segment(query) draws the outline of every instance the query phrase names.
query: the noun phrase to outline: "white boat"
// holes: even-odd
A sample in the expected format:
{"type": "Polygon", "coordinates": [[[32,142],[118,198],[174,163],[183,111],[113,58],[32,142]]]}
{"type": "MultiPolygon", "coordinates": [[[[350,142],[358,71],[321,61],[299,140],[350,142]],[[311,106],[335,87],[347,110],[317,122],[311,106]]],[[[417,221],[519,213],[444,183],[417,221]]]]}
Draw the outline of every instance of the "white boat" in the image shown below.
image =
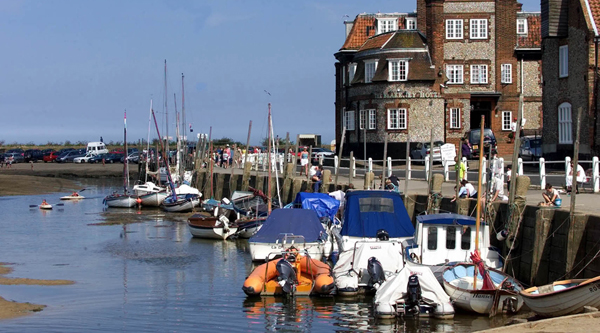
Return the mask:
{"type": "Polygon", "coordinates": [[[397,316],[420,315],[428,315],[432,317],[444,319],[450,319],[454,317],[454,309],[448,296],[444,291],[429,267],[421,265],[417,265],[407,262],[400,272],[385,281],[377,290],[374,300],[374,308],[375,316],[379,318],[393,318],[397,316]]]}
{"type": "Polygon", "coordinates": [[[191,215],[187,221],[190,232],[194,237],[200,238],[217,239],[224,240],[237,232],[237,228],[229,225],[229,219],[224,215],[220,215],[217,217],[206,212],[202,212],[191,215]]]}
{"type": "Polygon", "coordinates": [[[544,317],[554,317],[579,313],[583,311],[584,306],[600,308],[600,276],[590,279],[575,279],[559,281],[546,285],[538,287],[532,287],[520,292],[525,304],[538,315],[544,317]]]}
{"type": "MultiPolygon", "coordinates": [[[[441,276],[444,269],[457,263],[469,261],[470,255],[475,249],[476,218],[452,213],[439,213],[441,214],[420,215],[416,217],[416,229],[414,238],[403,243],[408,261],[426,266],[430,266],[433,272],[441,283],[441,276]]],[[[490,232],[488,224],[482,224],[479,232],[480,248],[480,255],[487,267],[496,268],[502,268],[502,262],[499,252],[490,245],[490,232]]]]}
{"type": "Polygon", "coordinates": [[[180,194],[175,197],[169,196],[163,200],[161,207],[168,212],[191,212],[194,208],[199,206],[200,202],[200,198],[198,195],[190,194],[180,194]]]}
{"type": "Polygon", "coordinates": [[[108,207],[125,208],[129,208],[134,207],[137,203],[137,197],[131,195],[114,193],[104,198],[104,202],[108,207]]]}
{"type": "Polygon", "coordinates": [[[152,182],[148,181],[143,184],[138,184],[133,187],[133,189],[136,195],[141,196],[152,193],[157,193],[166,191],[166,188],[157,186],[157,185],[152,182]]]}
{"type": "Polygon", "coordinates": [[[50,210],[54,207],[50,204],[42,204],[38,206],[40,207],[38,208],[45,210],[50,210]]]}
{"type": "Polygon", "coordinates": [[[253,261],[261,261],[274,259],[274,257],[292,247],[303,253],[307,253],[312,259],[321,260],[325,251],[325,247],[327,235],[319,219],[317,214],[314,210],[300,209],[275,209],[271,213],[257,233],[249,239],[249,245],[251,256],[253,261]]]}
{"type": "Polygon", "coordinates": [[[494,269],[486,269],[484,275],[489,275],[490,281],[484,284],[484,277],[482,277],[480,265],[476,265],[472,263],[461,263],[454,266],[446,268],[443,273],[443,285],[446,292],[455,305],[461,309],[482,314],[489,314],[492,310],[495,303],[497,304],[497,311],[505,311],[515,313],[519,311],[523,304],[523,299],[519,293],[523,289],[521,285],[517,280],[502,272],[494,269]],[[475,272],[475,267],[478,267],[477,278],[474,278],[475,272]]]}
{"type": "Polygon", "coordinates": [[[186,184],[183,184],[175,188],[175,193],[179,195],[180,194],[192,194],[197,195],[201,197],[202,195],[202,193],[196,188],[190,186],[186,184]]]}
{"type": "Polygon", "coordinates": [[[85,197],[80,195],[75,196],[71,195],[67,196],[60,197],[60,200],[76,200],[85,199],[85,197]]]}
{"type": "Polygon", "coordinates": [[[333,269],[333,273],[338,295],[345,296],[353,296],[358,294],[359,290],[366,291],[373,291],[386,279],[397,273],[404,267],[404,263],[401,244],[397,242],[381,240],[383,241],[360,241],[355,243],[354,247],[339,254],[339,258],[333,269]],[[371,258],[377,258],[376,262],[372,262],[371,258]],[[380,267],[373,267],[378,264],[380,267]]]}
{"type": "Polygon", "coordinates": [[[162,191],[164,192],[160,192],[148,193],[144,195],[139,196],[142,206],[151,207],[159,207],[163,202],[168,195],[166,191],[162,191]]]}
{"type": "Polygon", "coordinates": [[[360,241],[375,241],[378,231],[383,229],[388,233],[390,241],[395,241],[400,242],[414,238],[415,230],[399,193],[395,192],[380,190],[358,190],[356,191],[350,191],[345,197],[345,207],[342,227],[340,232],[342,240],[343,249],[339,249],[340,252],[353,247],[355,242],[360,241]]]}

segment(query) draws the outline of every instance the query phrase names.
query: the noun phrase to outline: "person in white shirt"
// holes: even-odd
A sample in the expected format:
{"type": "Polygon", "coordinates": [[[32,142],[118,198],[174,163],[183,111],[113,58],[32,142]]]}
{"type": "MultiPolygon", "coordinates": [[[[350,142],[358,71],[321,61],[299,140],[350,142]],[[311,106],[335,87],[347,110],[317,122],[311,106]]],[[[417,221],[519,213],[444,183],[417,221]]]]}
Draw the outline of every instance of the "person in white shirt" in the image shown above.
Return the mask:
{"type": "Polygon", "coordinates": [[[512,174],[511,167],[512,166],[508,166],[507,169],[506,173],[507,185],[507,191],[509,191],[510,193],[511,179],[512,174]]]}
{"type": "MultiPolygon", "coordinates": [[[[573,170],[574,168],[574,163],[575,162],[571,161],[569,171],[566,180],[567,193],[570,193],[572,190],[573,170]]],[[[581,165],[577,163],[577,167],[576,180],[579,184],[584,182],[586,178],[585,171],[581,165]]],[[[577,189],[576,193],[579,193],[579,190],[577,189]]]]}
{"type": "Polygon", "coordinates": [[[550,183],[547,183],[545,188],[545,192],[542,193],[542,198],[543,196],[544,202],[539,203],[540,206],[560,206],[560,201],[556,200],[561,198],[560,197],[558,190],[554,189],[550,183]]]}
{"type": "Polygon", "coordinates": [[[329,195],[341,203],[340,204],[337,214],[338,217],[341,217],[343,213],[345,197],[345,193],[346,192],[342,191],[342,186],[337,184],[336,191],[328,193],[329,195]]]}
{"type": "Polygon", "coordinates": [[[504,188],[503,190],[504,185],[501,178],[497,177],[493,177],[492,180],[492,187],[493,195],[491,199],[491,201],[501,200],[502,201],[508,201],[509,198],[504,194],[504,188]]]}
{"type": "Polygon", "coordinates": [[[472,184],[470,183],[466,180],[462,180],[461,183],[462,186],[459,191],[458,197],[461,198],[477,198],[477,192],[472,184]]]}

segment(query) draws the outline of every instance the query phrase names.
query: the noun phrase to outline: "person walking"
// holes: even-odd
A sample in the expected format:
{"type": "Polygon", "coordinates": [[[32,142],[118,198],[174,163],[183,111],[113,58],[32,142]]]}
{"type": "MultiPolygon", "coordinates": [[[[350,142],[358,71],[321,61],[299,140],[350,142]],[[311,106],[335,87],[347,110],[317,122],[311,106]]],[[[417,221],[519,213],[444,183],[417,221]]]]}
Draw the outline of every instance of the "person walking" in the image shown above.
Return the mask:
{"type": "Polygon", "coordinates": [[[306,147],[304,147],[304,148],[300,155],[301,159],[301,165],[300,176],[304,175],[303,174],[308,176],[308,167],[309,169],[308,162],[308,156],[309,154],[306,147]]]}

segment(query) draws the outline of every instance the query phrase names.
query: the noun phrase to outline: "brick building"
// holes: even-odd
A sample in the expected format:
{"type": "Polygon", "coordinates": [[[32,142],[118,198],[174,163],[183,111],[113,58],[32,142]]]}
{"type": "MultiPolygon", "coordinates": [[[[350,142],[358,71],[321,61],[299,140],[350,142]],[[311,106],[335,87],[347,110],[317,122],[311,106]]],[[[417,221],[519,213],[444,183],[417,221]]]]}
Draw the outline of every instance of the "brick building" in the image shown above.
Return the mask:
{"type": "Polygon", "coordinates": [[[585,156],[598,153],[598,127],[597,123],[598,105],[598,56],[600,0],[541,0],[542,9],[543,81],[543,118],[544,122],[543,135],[543,154],[548,159],[561,159],[567,156],[573,156],[573,143],[576,137],[577,109],[582,108],[580,144],[580,153],[585,156]]]}
{"type": "Polygon", "coordinates": [[[494,130],[501,154],[511,154],[512,148],[509,137],[512,119],[517,117],[520,94],[524,97],[525,131],[533,133],[541,129],[542,116],[540,14],[522,12],[521,4],[514,0],[418,0],[416,13],[359,14],[353,21],[346,22],[346,41],[336,55],[336,140],[340,143],[343,126],[347,129],[345,152],[354,151],[357,156],[361,156],[366,142],[368,157],[382,157],[385,134],[388,133],[388,155],[397,158],[403,157],[407,137],[413,142],[429,141],[432,128],[436,139],[457,144],[466,131],[474,127],[479,128],[481,116],[485,115],[485,126],[494,130]]]}

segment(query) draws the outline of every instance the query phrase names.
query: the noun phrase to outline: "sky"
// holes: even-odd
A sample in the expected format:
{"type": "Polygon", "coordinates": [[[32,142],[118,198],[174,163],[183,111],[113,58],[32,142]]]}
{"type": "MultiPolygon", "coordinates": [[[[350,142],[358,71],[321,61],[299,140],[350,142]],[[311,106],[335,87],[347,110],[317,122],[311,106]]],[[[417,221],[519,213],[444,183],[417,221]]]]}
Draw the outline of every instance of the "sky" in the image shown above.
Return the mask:
{"type": "MultiPolygon", "coordinates": [[[[123,141],[123,113],[127,110],[127,142],[146,139],[148,134],[150,103],[152,99],[162,137],[166,134],[165,114],[169,115],[169,137],[175,134],[175,106],[182,111],[182,72],[184,76],[185,108],[188,138],[212,130],[212,139],[228,138],[245,143],[250,120],[252,124],[251,144],[257,144],[267,136],[268,103],[272,105],[273,128],[276,135],[284,137],[288,131],[293,141],[297,134],[321,134],[324,145],[335,138],[335,54],[345,40],[344,21],[361,13],[414,12],[417,1],[303,0],[288,1],[276,0],[83,0],[0,0],[0,116],[0,142],[37,144],[88,141],[123,141]],[[166,95],[164,68],[165,59],[167,63],[166,95]],[[189,135],[189,123],[194,131],[189,135]]],[[[540,0],[522,0],[524,11],[539,11],[540,0]]],[[[154,128],[150,133],[151,140],[158,137],[154,128]]]]}

